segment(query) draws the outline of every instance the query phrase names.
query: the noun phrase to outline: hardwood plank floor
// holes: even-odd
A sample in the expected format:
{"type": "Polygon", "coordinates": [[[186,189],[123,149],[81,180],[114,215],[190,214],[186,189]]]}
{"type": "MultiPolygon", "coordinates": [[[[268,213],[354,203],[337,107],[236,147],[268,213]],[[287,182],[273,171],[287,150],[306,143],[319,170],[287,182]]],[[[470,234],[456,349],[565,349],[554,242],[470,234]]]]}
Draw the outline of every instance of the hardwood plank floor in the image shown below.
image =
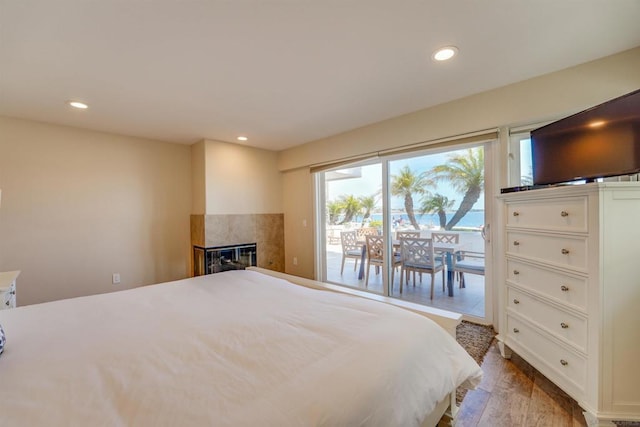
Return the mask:
{"type": "Polygon", "coordinates": [[[456,421],[456,427],[516,427],[520,426],[531,427],[582,427],[586,425],[581,409],[576,402],[537,371],[515,353],[510,360],[503,359],[494,341],[482,364],[484,372],[483,380],[477,389],[468,391],[462,403],[456,421]]]}

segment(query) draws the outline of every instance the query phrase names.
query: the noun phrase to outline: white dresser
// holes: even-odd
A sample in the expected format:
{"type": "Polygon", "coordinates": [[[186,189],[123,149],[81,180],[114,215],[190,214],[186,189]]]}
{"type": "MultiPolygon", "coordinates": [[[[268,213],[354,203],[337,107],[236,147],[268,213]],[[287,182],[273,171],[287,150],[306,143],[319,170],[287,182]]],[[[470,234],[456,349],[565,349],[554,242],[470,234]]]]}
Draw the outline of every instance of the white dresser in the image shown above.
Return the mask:
{"type": "Polygon", "coordinates": [[[576,400],[585,411],[586,422],[592,426],[614,426],[612,420],[640,420],[640,183],[633,182],[596,183],[541,189],[505,194],[500,196],[504,226],[500,252],[504,263],[500,270],[500,315],[498,340],[504,357],[509,357],[512,349],[576,400]]]}
{"type": "Polygon", "coordinates": [[[21,271],[12,271],[10,272],[0,272],[0,310],[12,308],[16,307],[16,280],[21,271]]]}

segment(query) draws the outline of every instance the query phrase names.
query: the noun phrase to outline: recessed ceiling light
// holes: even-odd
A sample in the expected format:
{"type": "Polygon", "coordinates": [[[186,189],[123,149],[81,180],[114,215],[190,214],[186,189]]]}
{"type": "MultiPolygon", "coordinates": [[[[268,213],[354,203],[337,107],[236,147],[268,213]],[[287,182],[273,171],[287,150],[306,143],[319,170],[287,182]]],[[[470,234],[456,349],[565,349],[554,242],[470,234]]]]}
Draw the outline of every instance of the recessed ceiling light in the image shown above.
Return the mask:
{"type": "Polygon", "coordinates": [[[68,101],[67,104],[75,108],[80,109],[87,109],[88,107],[88,105],[82,102],[76,101],[68,101]]]}
{"type": "Polygon", "coordinates": [[[445,61],[452,58],[453,57],[457,54],[458,50],[455,46],[449,46],[438,49],[432,56],[435,61],[445,61]]]}
{"type": "Polygon", "coordinates": [[[597,120],[599,121],[594,121],[588,124],[589,127],[594,128],[601,127],[605,125],[605,121],[601,120],[597,120]]]}
{"type": "Polygon", "coordinates": [[[246,141],[249,139],[245,136],[239,136],[238,135],[237,140],[242,141],[246,141]]]}

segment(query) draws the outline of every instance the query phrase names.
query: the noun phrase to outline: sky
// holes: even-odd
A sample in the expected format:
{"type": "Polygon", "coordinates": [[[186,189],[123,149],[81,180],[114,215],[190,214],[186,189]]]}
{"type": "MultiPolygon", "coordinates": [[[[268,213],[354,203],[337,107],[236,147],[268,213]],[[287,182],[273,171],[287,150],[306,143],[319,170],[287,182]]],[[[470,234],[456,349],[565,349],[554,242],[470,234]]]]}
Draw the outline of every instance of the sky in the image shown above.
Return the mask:
{"type": "Polygon", "coordinates": [[[533,178],[532,165],[531,141],[529,137],[524,139],[520,140],[520,158],[521,172],[521,176],[526,177],[533,178]]]}
{"type": "MultiPolygon", "coordinates": [[[[346,179],[328,182],[327,200],[337,200],[340,195],[368,196],[379,193],[382,186],[382,168],[381,163],[361,167],[362,178],[346,179]]],[[[390,175],[396,175],[403,166],[408,165],[414,173],[429,170],[437,165],[445,164],[452,152],[448,152],[389,161],[390,175]]],[[[455,191],[445,180],[436,183],[438,187],[430,189],[432,193],[439,193],[455,201],[452,211],[457,209],[464,195],[455,191]]],[[[404,202],[402,198],[392,197],[391,202],[392,210],[399,209],[404,210],[404,202]]],[[[484,209],[484,192],[474,206],[474,209],[484,209]]],[[[420,196],[414,196],[414,206],[417,210],[420,205],[420,196]]],[[[381,200],[378,205],[381,207],[381,200]]]]}

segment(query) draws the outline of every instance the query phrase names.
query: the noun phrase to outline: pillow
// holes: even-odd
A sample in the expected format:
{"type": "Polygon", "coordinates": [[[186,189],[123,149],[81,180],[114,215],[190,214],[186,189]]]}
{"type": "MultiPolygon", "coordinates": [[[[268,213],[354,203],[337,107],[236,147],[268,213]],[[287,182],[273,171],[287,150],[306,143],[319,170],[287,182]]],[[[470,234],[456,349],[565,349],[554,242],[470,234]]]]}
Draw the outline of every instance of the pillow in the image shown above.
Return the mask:
{"type": "Polygon", "coordinates": [[[6,338],[3,330],[1,324],[0,327],[0,354],[2,354],[4,347],[4,346],[6,342],[6,338]]]}

